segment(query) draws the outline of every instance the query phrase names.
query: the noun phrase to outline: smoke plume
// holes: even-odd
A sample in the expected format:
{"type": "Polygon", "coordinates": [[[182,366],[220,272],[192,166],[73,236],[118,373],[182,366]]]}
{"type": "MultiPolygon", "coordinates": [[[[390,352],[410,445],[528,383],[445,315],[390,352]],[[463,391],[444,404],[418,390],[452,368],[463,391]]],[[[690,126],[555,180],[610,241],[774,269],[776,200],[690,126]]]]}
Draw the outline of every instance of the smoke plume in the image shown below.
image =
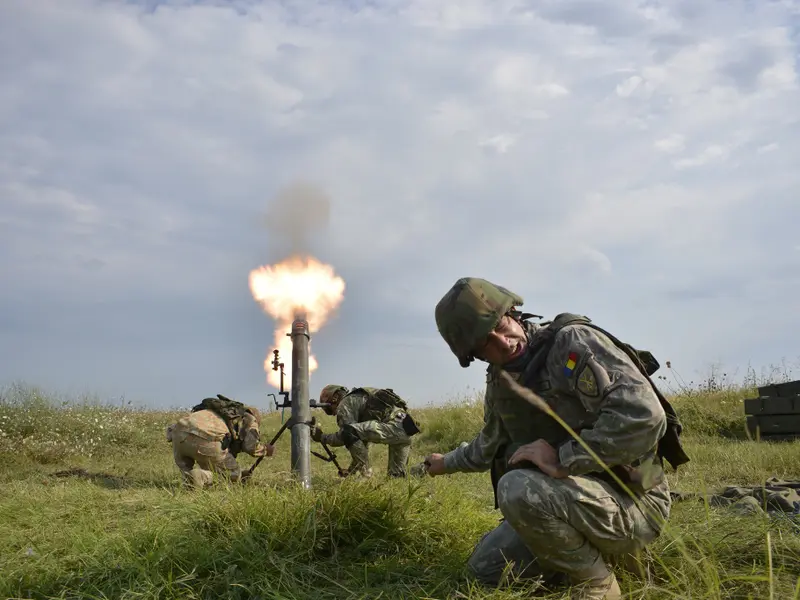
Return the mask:
{"type": "Polygon", "coordinates": [[[309,254],[313,234],[327,229],[330,217],[330,198],[324,191],[309,183],[297,182],[281,190],[267,209],[265,217],[265,225],[272,234],[271,238],[276,242],[283,255],[309,254]]]}

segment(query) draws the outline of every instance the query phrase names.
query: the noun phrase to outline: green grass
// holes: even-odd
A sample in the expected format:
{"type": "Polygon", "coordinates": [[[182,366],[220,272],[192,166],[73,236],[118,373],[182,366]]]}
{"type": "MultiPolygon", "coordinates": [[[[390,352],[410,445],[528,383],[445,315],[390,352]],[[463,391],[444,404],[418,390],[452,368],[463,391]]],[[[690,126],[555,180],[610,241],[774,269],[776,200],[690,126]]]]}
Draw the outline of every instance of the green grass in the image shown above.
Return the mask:
{"type": "MultiPolygon", "coordinates": [[[[479,537],[498,523],[488,473],[398,481],[385,479],[386,449],[373,449],[375,476],[372,480],[338,480],[334,467],[312,457],[313,491],[303,491],[293,484],[289,470],[289,433],[280,440],[275,457],[263,461],[248,486],[194,492],[182,488],[163,429],[181,413],[145,411],[93,402],[67,402],[30,387],[14,386],[4,391],[0,405],[0,514],[0,598],[150,599],[155,598],[368,599],[504,599],[532,597],[530,587],[488,590],[470,581],[464,565],[479,537]]],[[[675,503],[669,531],[650,547],[651,583],[623,573],[619,579],[629,598],[678,599],[765,598],[800,599],[800,533],[797,523],[758,515],[744,516],[693,499],[675,503]]],[[[684,422],[686,448],[693,460],[670,478],[673,489],[688,492],[716,491],[727,485],[760,484],[769,477],[800,479],[800,442],[759,443],[746,439],[741,399],[754,394],[753,383],[744,387],[731,385],[681,386],[673,400],[684,422]]],[[[482,405],[471,399],[457,399],[447,405],[415,411],[425,432],[416,438],[412,462],[433,451],[444,452],[473,437],[482,423],[482,405]]],[[[261,431],[268,439],[280,426],[280,413],[266,415],[261,431]]],[[[326,431],[332,430],[334,419],[318,413],[326,431]]],[[[349,462],[346,451],[338,451],[343,467],[349,462]]],[[[559,590],[546,598],[567,598],[559,590]]],[[[239,457],[244,465],[252,464],[250,457],[239,457]]]]}

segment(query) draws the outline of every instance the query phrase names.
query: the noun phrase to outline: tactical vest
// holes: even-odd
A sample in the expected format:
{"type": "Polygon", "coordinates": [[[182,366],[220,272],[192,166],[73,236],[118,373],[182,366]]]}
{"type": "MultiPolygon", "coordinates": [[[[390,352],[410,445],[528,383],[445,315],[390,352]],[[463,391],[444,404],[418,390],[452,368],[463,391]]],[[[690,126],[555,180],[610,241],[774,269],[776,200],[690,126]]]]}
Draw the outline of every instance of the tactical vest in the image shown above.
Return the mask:
{"type": "Polygon", "coordinates": [[[350,393],[360,393],[366,396],[367,400],[365,409],[367,420],[372,420],[387,421],[396,407],[407,412],[408,408],[406,402],[389,388],[358,387],[350,391],[350,393]]]}
{"type": "MultiPolygon", "coordinates": [[[[508,373],[521,384],[531,389],[548,401],[550,394],[549,379],[541,374],[557,333],[567,325],[580,324],[601,332],[629,357],[641,373],[646,377],[657,396],[667,416],[667,431],[659,441],[655,453],[659,466],[664,458],[675,468],[689,461],[680,441],[682,426],[674,409],[650,378],[661,366],[650,352],[636,349],[595,325],[586,317],[569,313],[563,313],[556,316],[552,322],[542,324],[542,329],[535,332],[534,344],[529,351],[532,355],[520,373],[508,373]]],[[[487,383],[486,400],[492,410],[497,411],[512,442],[500,449],[492,464],[491,475],[497,509],[497,485],[500,478],[508,468],[507,461],[518,447],[541,438],[556,447],[572,438],[570,434],[553,418],[528,403],[521,403],[516,394],[506,387],[499,384],[498,375],[501,368],[491,365],[487,369],[487,383]]],[[[584,409],[581,403],[559,404],[558,409],[559,416],[574,429],[578,431],[594,419],[594,415],[584,409]]],[[[624,481],[630,478],[630,470],[636,470],[637,466],[628,467],[616,467],[612,470],[624,481]]],[[[606,477],[613,481],[607,473],[597,473],[597,477],[606,477]]]]}
{"type": "Polygon", "coordinates": [[[247,411],[243,403],[229,399],[222,395],[218,394],[216,398],[205,398],[201,403],[194,406],[190,412],[197,412],[203,410],[209,410],[213,412],[224,421],[229,432],[222,440],[222,450],[228,449],[234,456],[238,455],[241,451],[242,442],[239,438],[239,433],[242,421],[247,411]]]}

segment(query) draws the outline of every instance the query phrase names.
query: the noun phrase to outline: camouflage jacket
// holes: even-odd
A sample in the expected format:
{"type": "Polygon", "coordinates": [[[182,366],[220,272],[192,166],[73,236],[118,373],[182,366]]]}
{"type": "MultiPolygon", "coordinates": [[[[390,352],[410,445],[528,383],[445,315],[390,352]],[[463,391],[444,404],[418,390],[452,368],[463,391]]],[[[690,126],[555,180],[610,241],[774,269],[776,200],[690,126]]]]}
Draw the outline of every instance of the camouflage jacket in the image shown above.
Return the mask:
{"type": "Polygon", "coordinates": [[[345,443],[342,438],[343,428],[347,425],[369,421],[389,422],[399,411],[405,412],[403,408],[387,406],[373,399],[373,395],[378,388],[362,387],[353,390],[342,399],[337,408],[336,419],[339,430],[333,433],[323,435],[322,440],[327,444],[333,446],[341,446],[345,443]]]}
{"type": "MultiPolygon", "coordinates": [[[[223,419],[210,410],[201,410],[189,414],[178,421],[175,428],[208,440],[221,443],[225,437],[229,435],[229,431],[223,419]]],[[[237,437],[241,445],[239,450],[253,456],[260,450],[260,433],[258,423],[253,415],[247,413],[241,419],[239,423],[234,423],[234,429],[238,425],[237,437]]]]}
{"type": "MultiPolygon", "coordinates": [[[[660,512],[668,511],[670,496],[661,461],[656,455],[657,446],[667,427],[666,414],[651,384],[625,353],[603,334],[586,325],[569,325],[558,331],[542,369],[524,384],[539,394],[609,467],[632,465],[645,474],[645,489],[660,512]]],[[[560,463],[572,475],[601,474],[604,470],[559,423],[512,392],[501,381],[498,368],[491,366],[487,370],[487,382],[484,404],[484,424],[477,437],[468,444],[446,454],[444,458],[446,473],[488,471],[497,457],[504,464],[519,447],[543,438],[557,450],[560,463]]],[[[524,359],[520,364],[506,367],[510,375],[518,379],[526,364],[524,359]]],[[[532,345],[542,326],[525,323],[532,345]]]]}

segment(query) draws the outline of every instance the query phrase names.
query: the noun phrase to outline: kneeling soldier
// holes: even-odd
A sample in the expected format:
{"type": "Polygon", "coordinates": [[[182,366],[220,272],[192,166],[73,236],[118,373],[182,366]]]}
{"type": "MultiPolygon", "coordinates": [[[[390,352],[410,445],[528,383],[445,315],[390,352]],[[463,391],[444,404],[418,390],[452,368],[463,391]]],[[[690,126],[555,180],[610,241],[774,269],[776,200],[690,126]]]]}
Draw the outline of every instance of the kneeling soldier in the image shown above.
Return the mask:
{"type": "Polygon", "coordinates": [[[191,413],[167,428],[167,440],[172,443],[174,460],[181,472],[185,485],[202,488],[213,483],[213,472],[219,473],[232,482],[239,482],[242,478],[242,472],[235,457],[241,452],[257,457],[272,456],[275,447],[259,442],[261,414],[256,408],[219,396],[215,398],[207,398],[193,408],[191,413]]]}
{"type": "Polygon", "coordinates": [[[369,458],[368,443],[388,444],[388,457],[387,474],[392,477],[405,477],[412,436],[420,431],[410,414],[406,402],[390,389],[362,387],[351,390],[343,386],[331,384],[322,389],[319,400],[327,414],[336,416],[339,431],[325,435],[318,424],[312,432],[312,440],[331,446],[345,446],[351,454],[352,460],[347,472],[351,474],[358,472],[367,477],[372,475],[369,458]]]}

